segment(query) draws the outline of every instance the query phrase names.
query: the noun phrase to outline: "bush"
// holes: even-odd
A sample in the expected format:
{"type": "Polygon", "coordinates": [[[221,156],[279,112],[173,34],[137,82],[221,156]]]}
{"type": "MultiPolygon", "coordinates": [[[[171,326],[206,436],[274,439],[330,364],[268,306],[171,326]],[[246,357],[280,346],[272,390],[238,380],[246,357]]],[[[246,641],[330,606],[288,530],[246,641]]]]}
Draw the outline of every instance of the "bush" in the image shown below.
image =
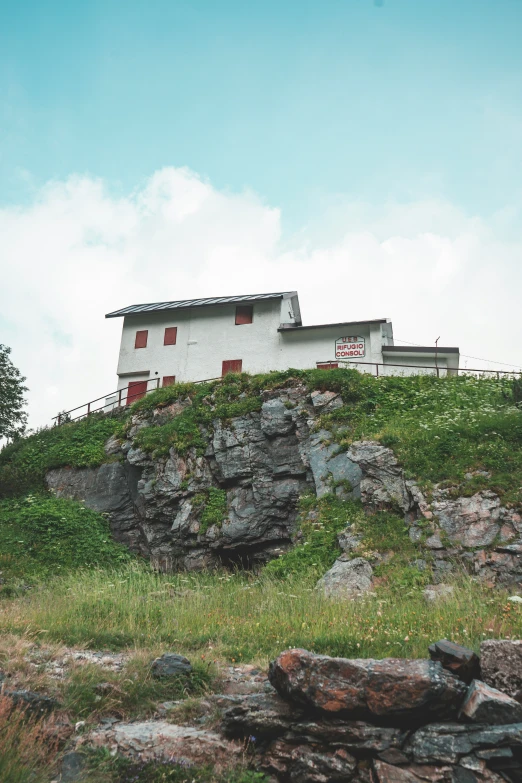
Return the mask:
{"type": "Polygon", "coordinates": [[[56,498],[49,494],[27,496],[23,499],[0,501],[0,568],[12,575],[20,575],[24,577],[51,575],[82,567],[116,565],[129,560],[131,556],[125,548],[112,540],[108,524],[104,517],[74,501],[56,498]]]}
{"type": "Polygon", "coordinates": [[[17,496],[45,488],[45,475],[48,470],[61,467],[95,467],[108,460],[104,447],[107,439],[122,428],[119,419],[101,415],[93,415],[79,421],[41,430],[28,437],[20,439],[0,450],[0,498],[17,496]]]}

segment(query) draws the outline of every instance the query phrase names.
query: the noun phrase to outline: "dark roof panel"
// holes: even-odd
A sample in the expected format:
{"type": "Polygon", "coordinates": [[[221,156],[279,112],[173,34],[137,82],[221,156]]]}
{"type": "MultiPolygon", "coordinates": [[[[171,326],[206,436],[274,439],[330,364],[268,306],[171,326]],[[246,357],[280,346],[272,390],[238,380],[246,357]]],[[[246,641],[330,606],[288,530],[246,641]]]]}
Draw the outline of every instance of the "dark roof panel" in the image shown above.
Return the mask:
{"type": "Polygon", "coordinates": [[[301,326],[285,325],[281,325],[278,329],[279,332],[289,333],[292,332],[301,332],[304,330],[321,329],[333,327],[353,326],[371,324],[376,324],[387,323],[389,319],[383,318],[385,319],[378,319],[363,321],[359,321],[335,323],[301,326]]]}
{"type": "Polygon", "coordinates": [[[382,347],[382,352],[407,353],[442,353],[459,353],[459,347],[440,347],[436,348],[433,346],[404,346],[388,345],[382,347]]]}
{"type": "Polygon", "coordinates": [[[207,298],[154,303],[132,305],[107,314],[106,318],[118,317],[127,315],[161,311],[166,310],[186,309],[196,307],[231,304],[236,303],[251,302],[263,300],[278,299],[287,296],[296,295],[295,291],[285,292],[263,294],[207,298]]]}

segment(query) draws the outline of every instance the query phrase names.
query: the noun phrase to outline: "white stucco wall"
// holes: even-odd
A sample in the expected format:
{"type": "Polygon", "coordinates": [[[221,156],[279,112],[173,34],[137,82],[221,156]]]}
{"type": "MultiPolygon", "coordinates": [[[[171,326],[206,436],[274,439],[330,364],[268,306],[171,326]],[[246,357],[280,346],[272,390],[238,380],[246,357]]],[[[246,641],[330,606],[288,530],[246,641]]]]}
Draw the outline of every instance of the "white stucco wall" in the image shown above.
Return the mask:
{"type": "Polygon", "coordinates": [[[160,312],[128,316],[124,320],[120,353],[118,365],[119,383],[118,388],[126,387],[130,381],[174,375],[177,381],[196,381],[222,376],[222,361],[242,359],[244,372],[254,373],[271,371],[278,363],[279,337],[277,330],[281,321],[281,300],[269,300],[254,303],[253,324],[235,325],[236,305],[202,307],[165,313],[160,312]],[[167,346],[163,345],[165,328],[177,326],[177,345],[167,346]],[[136,331],[148,329],[147,348],[134,349],[136,331]],[[149,371],[149,376],[143,375],[141,371],[149,371]]]}
{"type": "MultiPolygon", "coordinates": [[[[164,376],[175,376],[177,381],[196,381],[221,377],[223,361],[242,360],[242,370],[251,374],[291,368],[302,369],[314,368],[319,362],[336,362],[336,340],[350,336],[363,337],[365,342],[365,355],[359,364],[355,358],[351,365],[362,371],[376,374],[375,363],[387,362],[408,365],[404,368],[380,367],[379,374],[407,374],[419,371],[418,366],[432,363],[427,357],[389,355],[383,359],[382,345],[394,345],[391,322],[375,322],[277,330],[283,322],[290,322],[293,317],[299,318],[297,298],[262,300],[253,303],[253,324],[235,325],[236,304],[199,307],[189,309],[137,314],[126,316],[123,323],[121,347],[118,365],[118,389],[124,389],[130,382],[148,380],[148,389],[155,388],[157,378],[160,386],[164,376]],[[164,335],[166,327],[177,327],[177,345],[164,346],[164,335]],[[147,347],[139,349],[134,348],[136,331],[148,329],[147,347]]],[[[446,359],[441,356],[439,362],[440,369],[445,371],[446,359]]]]}

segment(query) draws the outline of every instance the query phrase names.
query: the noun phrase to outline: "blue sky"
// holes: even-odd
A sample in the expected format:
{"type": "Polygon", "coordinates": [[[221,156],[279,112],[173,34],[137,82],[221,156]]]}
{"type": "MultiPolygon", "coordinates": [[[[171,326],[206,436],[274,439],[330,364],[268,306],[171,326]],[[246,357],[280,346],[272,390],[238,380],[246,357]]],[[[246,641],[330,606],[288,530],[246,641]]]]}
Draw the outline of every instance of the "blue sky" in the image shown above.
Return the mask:
{"type": "Polygon", "coordinates": [[[0,53],[1,142],[0,157],[0,204],[31,198],[33,188],[48,180],[78,172],[106,178],[114,189],[130,189],[163,165],[187,166],[220,188],[252,188],[270,203],[283,209],[285,226],[295,228],[337,194],[375,202],[441,196],[474,212],[489,213],[520,197],[522,168],[520,138],[522,95],[522,3],[518,0],[381,0],[256,0],[1,0],[0,53]]]}
{"type": "Polygon", "coordinates": [[[306,324],[391,317],[396,340],[431,345],[439,335],[443,344],[460,346],[463,365],[493,368],[521,364],[522,324],[519,318],[522,262],[522,0],[88,0],[0,0],[0,341],[12,346],[14,361],[28,378],[31,425],[46,424],[55,413],[114,389],[120,322],[105,322],[104,313],[134,302],[298,289],[306,324]]]}

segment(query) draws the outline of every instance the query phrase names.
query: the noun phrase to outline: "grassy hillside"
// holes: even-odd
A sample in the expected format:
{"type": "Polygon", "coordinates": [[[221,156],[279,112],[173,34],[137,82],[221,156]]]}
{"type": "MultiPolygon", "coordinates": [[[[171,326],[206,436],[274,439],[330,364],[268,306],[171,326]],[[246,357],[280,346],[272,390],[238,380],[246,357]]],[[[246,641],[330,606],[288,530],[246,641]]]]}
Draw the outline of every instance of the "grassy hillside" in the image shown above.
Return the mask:
{"type": "Polygon", "coordinates": [[[189,399],[192,404],[175,417],[141,429],[136,438],[137,445],[156,455],[165,454],[173,446],[182,453],[192,446],[203,450],[201,427],[210,427],[215,419],[225,420],[261,409],[261,391],[302,384],[310,390],[333,390],[341,395],[344,406],[319,418],[318,425],[332,430],[334,439],[342,450],[355,440],[374,438],[393,448],[410,476],[428,487],[436,481],[459,486],[467,472],[481,470],[491,473],[491,477],[479,476],[465,484],[467,493],[486,486],[499,492],[508,503],[522,502],[522,417],[517,403],[518,383],[508,379],[460,377],[437,378],[432,376],[388,377],[377,378],[348,369],[277,372],[254,376],[230,374],[220,381],[202,384],[178,384],[158,390],[113,416],[95,415],[77,422],[42,430],[7,447],[0,451],[0,498],[42,489],[45,470],[56,467],[93,467],[108,459],[102,447],[110,434],[126,435],[133,412],[146,415],[154,409],[189,399]]]}
{"type": "MultiPolygon", "coordinates": [[[[272,373],[262,376],[232,375],[211,384],[178,384],[155,392],[112,417],[96,415],[82,421],[40,431],[0,451],[0,667],[17,686],[50,693],[63,704],[58,720],[85,720],[90,726],[109,714],[133,719],[151,716],[161,700],[187,697],[183,710],[189,715],[199,694],[219,688],[215,664],[252,662],[263,667],[284,648],[297,646],[332,655],[367,657],[425,657],[428,643],[445,637],[478,649],[482,638],[522,638],[522,605],[509,601],[509,593],[476,583],[463,573],[454,575],[452,600],[427,605],[420,590],[430,577],[429,566],[421,572],[413,565],[422,552],[411,542],[402,518],[390,512],[366,516],[360,504],[329,495],[318,500],[312,494],[301,497],[298,545],[258,573],[157,574],[111,540],[105,518],[72,501],[57,499],[45,491],[44,472],[55,467],[94,467],[109,459],[103,448],[109,436],[127,437],[134,412],[147,416],[154,408],[165,408],[165,416],[152,418],[136,437],[137,445],[155,455],[204,447],[202,427],[209,431],[216,419],[226,420],[261,408],[261,391],[300,383],[310,390],[331,390],[341,394],[343,406],[318,418],[316,426],[328,429],[341,451],[358,439],[374,438],[393,448],[408,474],[428,491],[441,481],[457,495],[491,487],[510,505],[522,504],[522,424],[519,383],[498,379],[411,377],[374,378],[349,370],[272,373]],[[340,553],[336,536],[349,522],[362,538],[358,555],[386,554],[374,561],[375,591],[359,602],[327,600],[313,588],[340,553]],[[61,682],[46,673],[45,662],[59,656],[62,645],[125,650],[130,659],[123,672],[103,672],[104,688],[99,692],[100,671],[93,665],[74,668],[61,682]],[[150,678],[150,661],[166,649],[186,654],[195,665],[189,680],[164,685],[150,678]],[[174,418],[168,418],[168,405],[189,400],[193,403],[174,418]],[[470,480],[466,473],[482,471],[470,480]]],[[[60,748],[43,723],[22,721],[0,700],[0,733],[3,738],[0,777],[4,783],[47,783],[56,778],[60,748]]],[[[178,765],[130,764],[99,752],[90,758],[89,782],[182,783],[187,771],[178,765]]],[[[234,777],[218,775],[208,768],[190,770],[190,779],[198,783],[260,783],[263,776],[243,768],[234,777]]],[[[206,497],[204,526],[223,518],[223,491],[216,488],[206,497]]]]}

